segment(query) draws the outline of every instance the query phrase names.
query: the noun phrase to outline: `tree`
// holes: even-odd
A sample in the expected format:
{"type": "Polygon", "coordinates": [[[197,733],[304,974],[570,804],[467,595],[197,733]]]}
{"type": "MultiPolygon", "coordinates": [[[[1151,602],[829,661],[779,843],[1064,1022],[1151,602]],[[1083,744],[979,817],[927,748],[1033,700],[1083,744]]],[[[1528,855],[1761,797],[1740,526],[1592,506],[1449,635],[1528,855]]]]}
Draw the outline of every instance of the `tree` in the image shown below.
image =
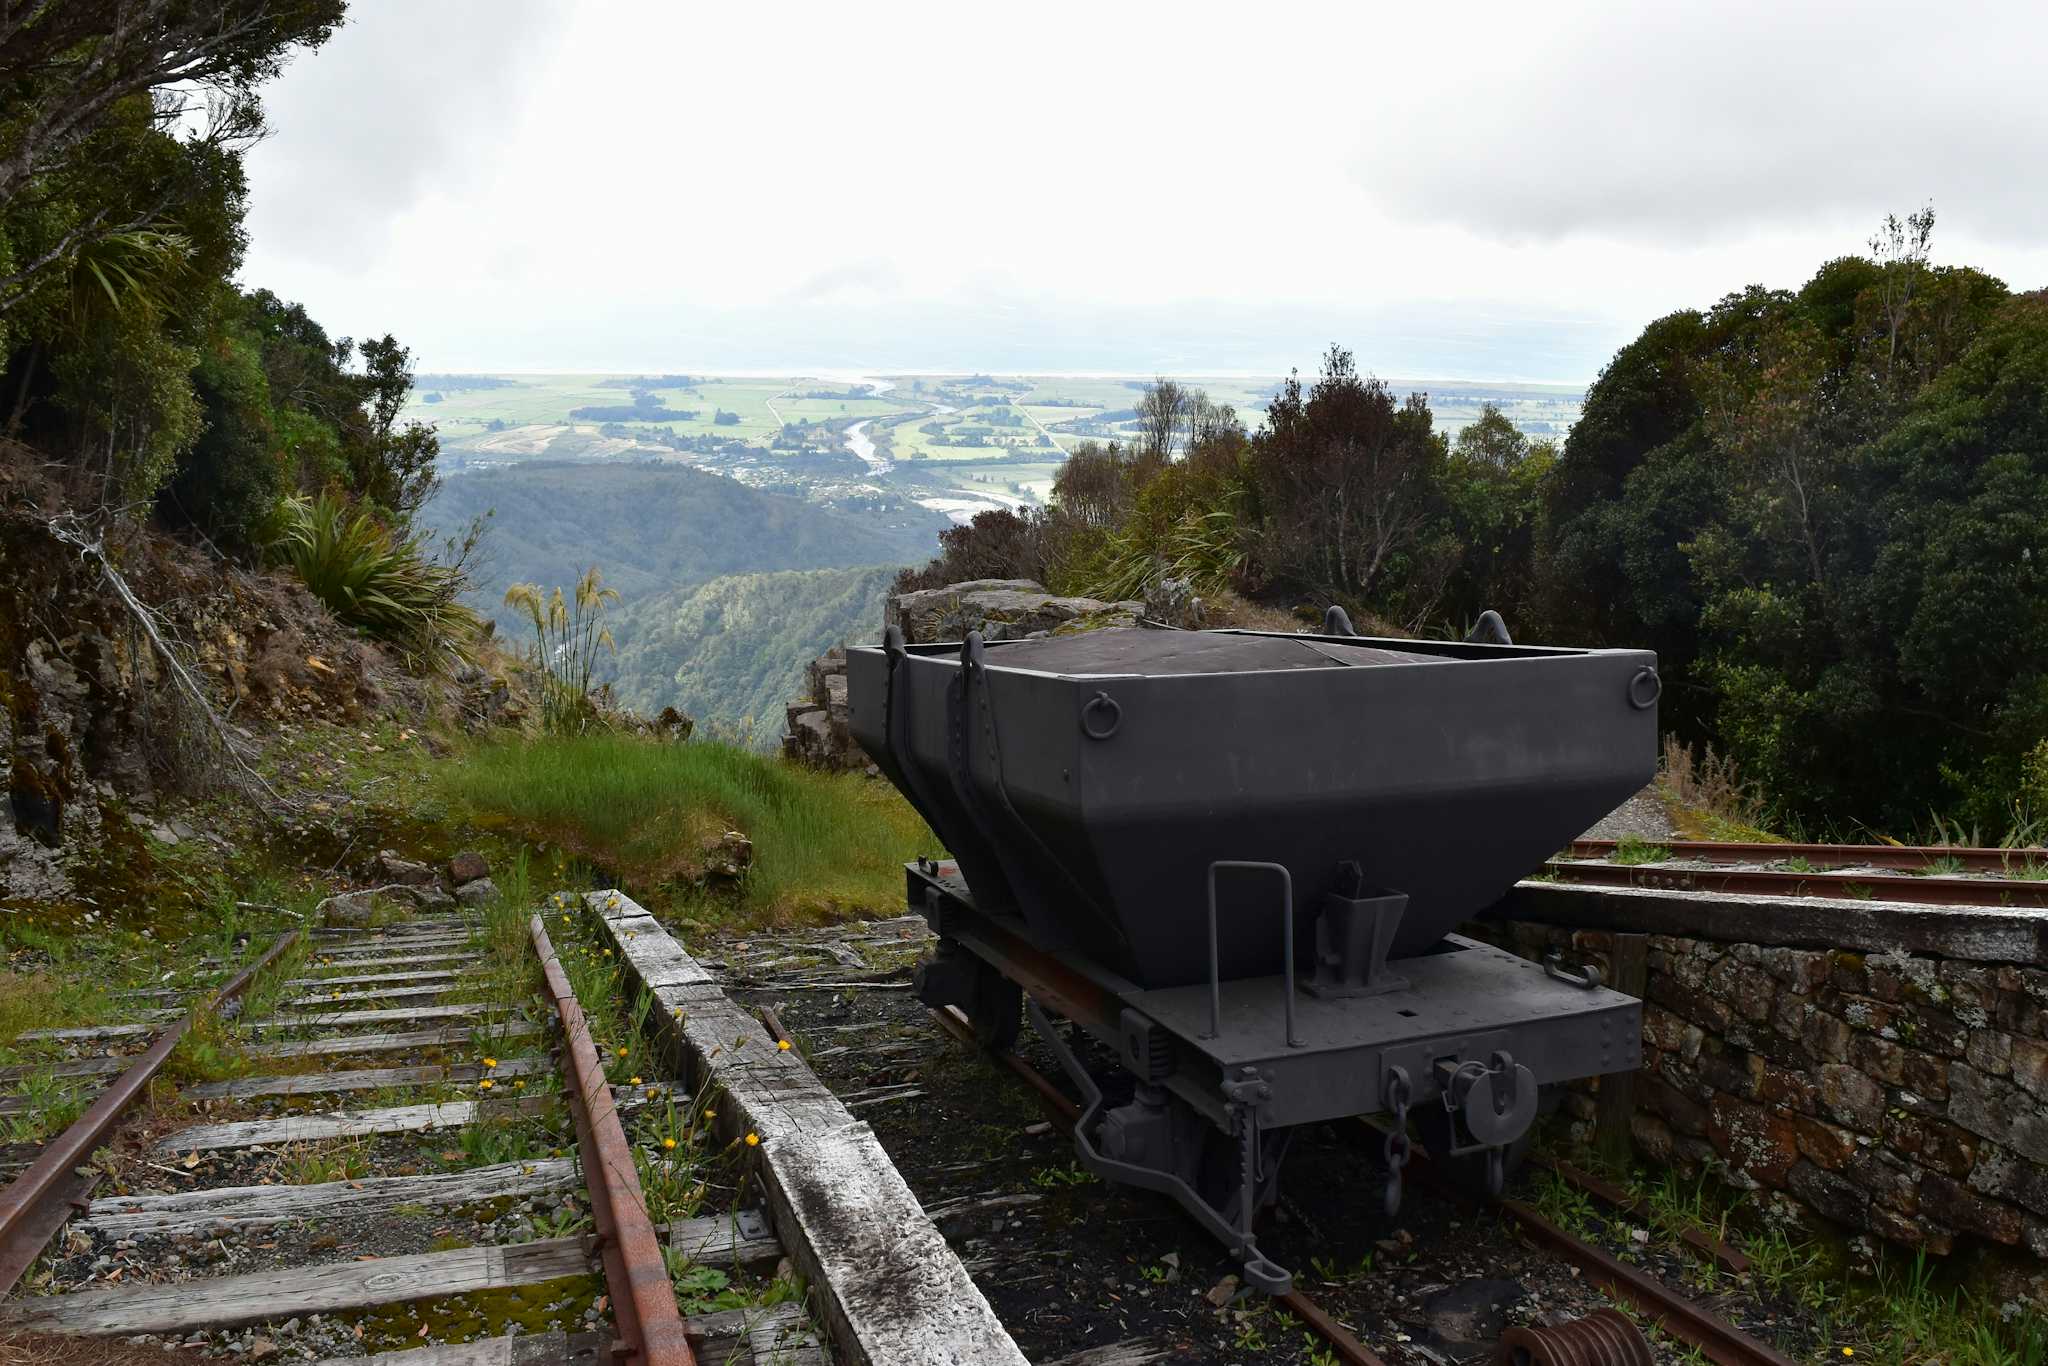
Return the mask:
{"type": "Polygon", "coordinates": [[[1895,214],[1887,214],[1877,233],[1868,242],[1879,273],[1877,293],[1886,328],[1886,386],[1891,387],[1898,346],[1899,334],[1926,269],[1935,214],[1931,201],[1902,221],[1895,214]]]}
{"type": "Polygon", "coordinates": [[[0,119],[0,211],[10,230],[0,236],[0,316],[18,310],[48,276],[65,277],[91,245],[154,232],[161,238],[176,231],[175,198],[137,199],[104,193],[104,186],[130,177],[120,153],[130,147],[105,136],[110,128],[140,122],[166,140],[188,142],[202,154],[236,153],[263,130],[255,88],[278,71],[293,46],[322,44],[342,18],[345,0],[21,0],[0,10],[0,87],[9,91],[8,113],[0,119]],[[199,131],[178,138],[176,131],[195,122],[199,131]]]}
{"type": "Polygon", "coordinates": [[[1494,403],[1483,403],[1480,416],[1460,430],[1454,444],[1455,453],[1466,459],[1509,469],[1519,464],[1529,454],[1530,441],[1494,403]]]}
{"type": "Polygon", "coordinates": [[[1380,380],[1359,377],[1351,352],[1333,345],[1325,356],[1315,385],[1304,394],[1298,374],[1291,375],[1268,410],[1266,427],[1250,442],[1249,467],[1263,516],[1261,557],[1267,570],[1294,587],[1331,600],[1369,603],[1397,561],[1422,549],[1424,534],[1439,506],[1439,479],[1447,448],[1434,433],[1426,397],[1416,393],[1400,404],[1380,380]]]}
{"type": "Polygon", "coordinates": [[[414,367],[411,352],[388,335],[361,343],[359,350],[365,368],[360,391],[369,416],[368,440],[364,443],[355,483],[356,490],[402,518],[410,518],[435,488],[434,462],[439,445],[433,427],[416,422],[401,423],[397,420],[411,390],[414,367]]]}

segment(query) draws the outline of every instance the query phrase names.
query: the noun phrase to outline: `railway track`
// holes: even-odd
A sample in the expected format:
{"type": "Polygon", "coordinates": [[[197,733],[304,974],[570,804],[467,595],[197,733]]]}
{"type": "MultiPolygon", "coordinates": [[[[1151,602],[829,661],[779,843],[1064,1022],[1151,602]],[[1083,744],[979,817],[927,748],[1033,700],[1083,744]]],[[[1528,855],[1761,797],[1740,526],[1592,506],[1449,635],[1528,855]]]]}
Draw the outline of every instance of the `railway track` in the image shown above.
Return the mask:
{"type": "Polygon", "coordinates": [[[1960,906],[2048,908],[2048,852],[1935,846],[1864,846],[1674,841],[1654,847],[1663,855],[1647,862],[1611,862],[1624,849],[1615,841],[1579,840],[1544,865],[1543,873],[1556,881],[1599,886],[1645,888],[1719,894],[1828,897],[1960,906]]]}
{"type": "MultiPolygon", "coordinates": [[[[1531,1242],[1582,1271],[1589,1281],[1718,1366],[1793,1366],[1791,1358],[1702,1307],[1661,1280],[1568,1232],[1522,1200],[1502,1199],[1488,1204],[1531,1242]]],[[[1382,1358],[1298,1285],[1277,1300],[1323,1343],[1335,1359],[1349,1366],[1385,1366],[1382,1358]]],[[[1068,1132],[1080,1118],[1080,1108],[1054,1081],[1013,1051],[985,1055],[1032,1090],[1049,1118],[1068,1132]]],[[[1566,1167],[1559,1175],[1578,1188],[1627,1214],[1632,1197],[1596,1178],[1566,1167]]],[[[1449,1198],[1476,1204],[1467,1191],[1433,1170],[1418,1148],[1411,1158],[1412,1170],[1433,1190],[1449,1198]]],[[[1747,1265],[1741,1253],[1716,1241],[1695,1236],[1687,1242],[1692,1253],[1732,1271],[1747,1265]]],[[[978,1047],[972,1024],[956,1007],[929,1012],[941,1029],[968,1048],[978,1047]]],[[[1578,1359],[1607,1362],[1622,1358],[1592,1356],[1578,1359]]],[[[1377,1127],[1361,1121],[1363,1128],[1379,1138],[1377,1127]]]]}
{"type": "Polygon", "coordinates": [[[694,1170],[703,1212],[657,1220],[641,1178],[669,1183],[663,1149],[693,1151],[691,1100],[651,1075],[614,1085],[556,950],[536,915],[514,972],[528,981],[516,997],[489,1000],[490,966],[508,961],[504,935],[492,946],[477,921],[426,918],[388,929],[289,935],[196,1012],[162,1024],[152,1045],[108,1083],[84,1118],[44,1145],[0,1196],[0,1268],[26,1292],[0,1300],[0,1340],[72,1335],[133,1338],[281,1360],[342,1360],[381,1348],[403,1366],[615,1360],[666,1366],[829,1360],[799,1302],[680,1312],[672,1268],[703,1291],[777,1268],[786,1253],[757,1209],[720,1195],[715,1151],[694,1170]],[[250,1066],[244,1074],[183,1088],[185,1111],[167,1131],[135,1105],[195,1020],[265,976],[273,1004],[232,1024],[250,1066]],[[90,1184],[111,1171],[129,1188],[93,1198],[90,1184]],[[532,980],[545,980],[550,1013],[535,1007],[532,980]]]}

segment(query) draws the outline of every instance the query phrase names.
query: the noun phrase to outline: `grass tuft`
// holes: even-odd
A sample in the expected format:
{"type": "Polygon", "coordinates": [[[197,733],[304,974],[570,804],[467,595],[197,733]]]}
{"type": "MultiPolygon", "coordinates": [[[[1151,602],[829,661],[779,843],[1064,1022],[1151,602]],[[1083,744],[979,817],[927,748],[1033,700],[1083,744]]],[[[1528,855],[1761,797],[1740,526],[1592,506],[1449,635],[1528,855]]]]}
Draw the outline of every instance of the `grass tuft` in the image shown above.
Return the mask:
{"type": "Polygon", "coordinates": [[[1621,837],[1611,857],[1613,863],[1626,866],[1654,863],[1669,860],[1671,852],[1667,846],[1650,842],[1637,835],[1628,834],[1621,837]]]}
{"type": "Polygon", "coordinates": [[[480,825],[566,850],[615,876],[641,900],[687,900],[701,896],[693,887],[707,844],[734,828],[754,842],[754,864],[735,890],[732,910],[744,921],[824,919],[856,910],[897,910],[902,900],[902,863],[939,850],[938,840],[892,788],[858,776],[814,772],[718,742],[671,744],[611,733],[482,744],[439,772],[450,797],[480,825]]]}

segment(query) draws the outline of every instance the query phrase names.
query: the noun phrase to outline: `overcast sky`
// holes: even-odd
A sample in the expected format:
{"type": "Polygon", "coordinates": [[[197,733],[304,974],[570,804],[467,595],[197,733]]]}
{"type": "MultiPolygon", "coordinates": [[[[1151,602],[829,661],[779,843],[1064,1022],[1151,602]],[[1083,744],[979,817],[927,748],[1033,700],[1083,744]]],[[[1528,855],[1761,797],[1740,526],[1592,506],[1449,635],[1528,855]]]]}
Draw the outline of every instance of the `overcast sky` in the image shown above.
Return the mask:
{"type": "Polygon", "coordinates": [[[252,239],[244,279],[301,300],[336,333],[396,332],[428,370],[1308,370],[1332,340],[1387,377],[1585,380],[1649,319],[1752,282],[1796,287],[1822,259],[1860,249],[1883,213],[1936,203],[1935,259],[1986,267],[2018,289],[2048,285],[2048,99],[2041,88],[2048,6],[2039,3],[1495,4],[1030,4],[677,4],[654,0],[350,0],[350,23],[323,51],[299,59],[268,95],[272,136],[251,155],[252,239]]]}

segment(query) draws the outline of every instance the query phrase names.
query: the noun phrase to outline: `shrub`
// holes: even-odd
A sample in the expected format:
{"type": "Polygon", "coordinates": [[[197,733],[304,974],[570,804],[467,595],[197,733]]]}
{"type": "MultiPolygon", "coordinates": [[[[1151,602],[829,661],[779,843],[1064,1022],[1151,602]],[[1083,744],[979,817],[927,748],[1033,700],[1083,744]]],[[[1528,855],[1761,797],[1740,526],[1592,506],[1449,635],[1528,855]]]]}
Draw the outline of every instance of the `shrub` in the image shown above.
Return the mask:
{"type": "Polygon", "coordinates": [[[603,586],[601,571],[593,565],[581,576],[569,600],[558,586],[545,599],[537,584],[515,583],[505,594],[504,603],[525,613],[536,635],[532,660],[543,676],[542,727],[552,734],[579,734],[601,719],[594,700],[592,681],[599,649],[617,651],[611,634],[604,622],[607,607],[620,599],[617,591],[603,586]]]}
{"type": "Polygon", "coordinates": [[[470,656],[483,631],[481,617],[458,600],[470,586],[465,560],[474,538],[451,563],[434,559],[423,532],[401,540],[366,511],[330,492],[314,498],[292,498],[284,504],[284,529],[278,549],[311,593],[344,621],[366,635],[399,647],[414,663],[437,669],[470,656]]]}

